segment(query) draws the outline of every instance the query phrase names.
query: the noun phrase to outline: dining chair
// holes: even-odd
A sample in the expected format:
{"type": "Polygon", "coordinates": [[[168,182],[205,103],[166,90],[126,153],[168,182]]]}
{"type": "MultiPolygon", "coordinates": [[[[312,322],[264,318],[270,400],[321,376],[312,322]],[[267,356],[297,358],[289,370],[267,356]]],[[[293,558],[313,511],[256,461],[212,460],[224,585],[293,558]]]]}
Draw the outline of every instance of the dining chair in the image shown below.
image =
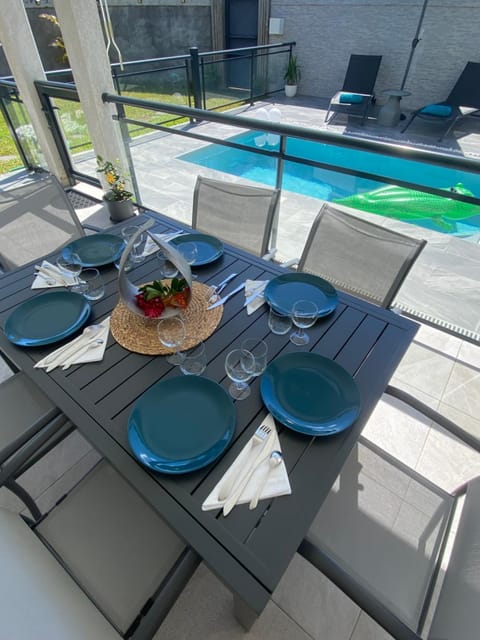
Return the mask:
{"type": "Polygon", "coordinates": [[[273,258],[276,250],[268,248],[273,233],[274,237],[277,222],[280,191],[276,189],[271,189],[224,181],[198,176],[194,190],[192,220],[192,228],[202,232],[212,234],[233,245],[267,259],[273,258]]]}
{"type": "Polygon", "coordinates": [[[298,270],[312,273],[322,277],[339,289],[383,307],[390,307],[406,277],[426,243],[424,240],[412,238],[353,215],[348,214],[329,203],[325,203],[313,223],[298,265],[298,270]]]}
{"type": "MultiPolygon", "coordinates": [[[[299,548],[299,553],[333,582],[394,638],[400,640],[471,640],[477,637],[480,623],[480,554],[480,477],[474,478],[450,494],[365,439],[361,439],[359,445],[355,448],[299,548]]],[[[443,416],[426,407],[428,415],[442,427],[480,453],[480,440],[460,429],[443,416]]],[[[408,403],[410,395],[388,387],[387,392],[408,403]]],[[[416,406],[421,411],[422,402],[416,406]]]]}
{"type": "Polygon", "coordinates": [[[35,638],[39,640],[71,640],[129,638],[136,640],[151,639],[198,564],[200,559],[164,523],[156,513],[109,464],[102,460],[49,511],[40,517],[36,506],[31,519],[0,507],[0,552],[2,559],[2,574],[0,578],[0,612],[3,636],[10,638],[35,638]]]}
{"type": "Polygon", "coordinates": [[[67,195],[61,184],[55,176],[47,173],[0,191],[0,266],[3,271],[9,271],[34,261],[38,258],[58,250],[73,240],[84,236],[85,232],[67,195]]]}
{"type": "Polygon", "coordinates": [[[339,112],[361,117],[361,124],[364,124],[370,104],[375,101],[374,89],[382,57],[378,55],[365,55],[351,54],[341,91],[337,91],[331,99],[325,117],[325,123],[330,124],[339,112]]]}

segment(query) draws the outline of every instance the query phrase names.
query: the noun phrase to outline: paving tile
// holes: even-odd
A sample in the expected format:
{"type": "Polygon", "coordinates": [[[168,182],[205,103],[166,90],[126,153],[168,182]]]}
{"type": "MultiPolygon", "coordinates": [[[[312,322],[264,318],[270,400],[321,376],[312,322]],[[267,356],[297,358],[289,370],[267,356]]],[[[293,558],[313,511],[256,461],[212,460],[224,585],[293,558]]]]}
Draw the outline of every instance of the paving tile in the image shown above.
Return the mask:
{"type": "Polygon", "coordinates": [[[440,428],[435,426],[430,431],[416,469],[422,475],[426,477],[443,489],[450,492],[464,482],[480,474],[480,455],[440,428]]]}
{"type": "Polygon", "coordinates": [[[362,611],[350,640],[393,640],[393,637],[389,634],[364,612],[362,611]]]}
{"type": "Polygon", "coordinates": [[[432,349],[418,344],[412,343],[396,370],[392,379],[395,382],[399,381],[404,382],[438,399],[441,399],[453,369],[455,359],[444,355],[443,355],[432,349]]]}
{"type": "MultiPolygon", "coordinates": [[[[363,436],[377,445],[410,467],[414,468],[418,462],[427,437],[431,422],[423,416],[395,398],[384,395],[372,414],[363,432],[363,436]]],[[[422,396],[421,400],[425,401],[425,396],[422,396]]],[[[434,404],[438,402],[433,399],[434,404]]]]}
{"type": "Polygon", "coordinates": [[[458,409],[472,417],[480,415],[480,370],[474,367],[457,362],[454,366],[449,380],[444,393],[441,398],[442,402],[448,405],[458,409]]]}
{"type": "Polygon", "coordinates": [[[458,361],[463,364],[470,365],[480,371],[480,345],[476,345],[465,341],[463,341],[460,348],[458,355],[458,361]]]}
{"type": "Polygon", "coordinates": [[[358,607],[330,581],[304,559],[297,555],[293,559],[273,595],[273,599],[279,607],[295,620],[316,640],[345,640],[350,637],[360,611],[358,607]]]}
{"type": "Polygon", "coordinates": [[[191,640],[195,638],[213,640],[279,640],[313,640],[309,635],[273,602],[269,603],[248,634],[244,630],[235,619],[233,615],[233,600],[230,592],[205,566],[201,564],[155,635],[153,640],[191,640]]]}

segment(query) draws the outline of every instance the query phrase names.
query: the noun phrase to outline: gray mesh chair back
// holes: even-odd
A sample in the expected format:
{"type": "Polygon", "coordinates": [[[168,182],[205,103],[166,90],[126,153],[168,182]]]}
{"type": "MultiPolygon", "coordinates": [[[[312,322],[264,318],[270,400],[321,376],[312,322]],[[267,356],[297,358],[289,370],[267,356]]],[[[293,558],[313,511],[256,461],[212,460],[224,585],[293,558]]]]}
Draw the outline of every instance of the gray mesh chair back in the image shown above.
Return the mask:
{"type": "Polygon", "coordinates": [[[390,306],[401,285],[425,244],[425,241],[411,238],[336,209],[330,203],[325,203],[314,221],[299,262],[298,269],[318,275],[332,283],[335,287],[383,307],[390,306]]]}
{"type": "Polygon", "coordinates": [[[59,181],[52,174],[0,192],[0,266],[6,271],[14,269],[59,249],[73,240],[85,235],[74,209],[59,181]]]}
{"type": "Polygon", "coordinates": [[[194,192],[192,222],[192,227],[202,232],[214,235],[227,242],[262,257],[268,251],[272,227],[277,213],[280,190],[257,187],[236,183],[226,182],[198,176],[194,192]]]}
{"type": "MultiPolygon", "coordinates": [[[[354,449],[329,495],[319,511],[299,550],[301,554],[338,586],[397,640],[469,640],[477,637],[480,623],[480,557],[478,551],[480,536],[480,477],[472,480],[451,495],[368,441],[363,439],[360,445],[354,449]],[[461,516],[458,523],[453,519],[461,507],[461,516]],[[450,556],[447,550],[455,538],[450,556]]],[[[480,442],[476,439],[475,450],[480,452],[480,442]]]]}
{"type": "Polygon", "coordinates": [[[367,115],[369,106],[374,98],[374,89],[382,57],[378,55],[365,55],[351,54],[348,66],[341,91],[338,91],[331,99],[325,118],[325,123],[330,123],[338,112],[342,112],[351,115],[361,116],[363,124],[367,115]]]}

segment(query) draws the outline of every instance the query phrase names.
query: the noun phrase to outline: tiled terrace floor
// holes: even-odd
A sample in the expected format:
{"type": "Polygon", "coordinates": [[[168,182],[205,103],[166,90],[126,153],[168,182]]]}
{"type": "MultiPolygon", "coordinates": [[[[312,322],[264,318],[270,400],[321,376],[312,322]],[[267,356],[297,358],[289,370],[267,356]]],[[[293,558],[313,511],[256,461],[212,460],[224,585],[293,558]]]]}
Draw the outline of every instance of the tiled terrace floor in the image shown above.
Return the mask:
{"type": "MultiPolygon", "coordinates": [[[[205,565],[201,565],[156,635],[155,640],[192,640],[197,637],[218,640],[240,640],[244,638],[268,640],[384,640],[390,637],[333,585],[296,555],[265,612],[247,636],[233,618],[230,594],[205,565]]],[[[394,382],[440,410],[480,437],[480,347],[423,325],[395,374],[394,382]]],[[[441,429],[401,406],[397,401],[384,397],[379,403],[364,432],[366,436],[412,467],[447,489],[451,489],[463,481],[480,473],[480,456],[471,452],[441,429]]],[[[51,504],[95,462],[97,455],[78,434],[74,434],[42,463],[27,473],[22,482],[38,499],[42,509],[51,504]]],[[[82,218],[93,218],[96,223],[109,224],[101,208],[94,207],[80,212],[82,218]]],[[[0,502],[14,509],[19,506],[1,489],[0,502]]],[[[0,369],[0,378],[8,373],[5,369],[0,369]]]]}

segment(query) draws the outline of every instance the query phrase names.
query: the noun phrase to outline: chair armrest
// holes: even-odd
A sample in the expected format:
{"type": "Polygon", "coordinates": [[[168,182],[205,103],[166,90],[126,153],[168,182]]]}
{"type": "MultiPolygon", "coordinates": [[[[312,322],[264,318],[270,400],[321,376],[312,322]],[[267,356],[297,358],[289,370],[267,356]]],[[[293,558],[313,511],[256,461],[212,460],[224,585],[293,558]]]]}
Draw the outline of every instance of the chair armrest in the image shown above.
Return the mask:
{"type": "Polygon", "coordinates": [[[95,226],[90,224],[84,223],[82,223],[82,228],[85,229],[91,230],[96,232],[100,232],[104,231],[104,229],[100,227],[95,226]]]}
{"type": "Polygon", "coordinates": [[[455,423],[427,405],[419,400],[414,396],[392,385],[388,385],[385,391],[385,393],[394,397],[407,404],[416,410],[425,415],[468,445],[477,452],[480,452],[480,440],[470,433],[460,427],[455,423]]]}
{"type": "Polygon", "coordinates": [[[275,248],[271,248],[267,253],[262,256],[262,259],[269,261],[273,260],[274,257],[277,251],[277,249],[275,248]]]}
{"type": "Polygon", "coordinates": [[[299,258],[293,258],[289,260],[281,263],[280,266],[283,268],[289,268],[298,265],[299,261],[299,258]]]}

